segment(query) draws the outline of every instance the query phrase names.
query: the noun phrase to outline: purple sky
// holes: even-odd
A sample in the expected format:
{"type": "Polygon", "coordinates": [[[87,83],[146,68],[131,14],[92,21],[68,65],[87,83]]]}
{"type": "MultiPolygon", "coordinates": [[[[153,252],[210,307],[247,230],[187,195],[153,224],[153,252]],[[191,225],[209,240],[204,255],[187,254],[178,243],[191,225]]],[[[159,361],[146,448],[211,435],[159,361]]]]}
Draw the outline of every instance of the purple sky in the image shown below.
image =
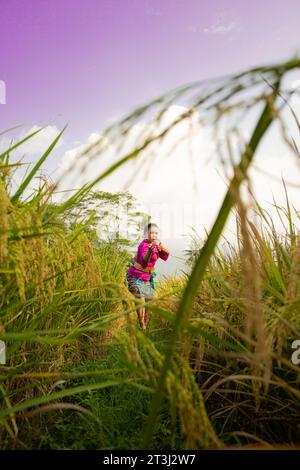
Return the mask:
{"type": "Polygon", "coordinates": [[[55,124],[60,130],[65,123],[70,123],[64,137],[69,142],[76,140],[85,140],[91,132],[100,130],[106,120],[123,114],[161,93],[181,84],[211,76],[222,75],[261,63],[287,59],[300,48],[299,32],[300,16],[299,0],[255,0],[251,2],[232,0],[33,0],[0,0],[1,27],[0,32],[0,80],[4,80],[6,85],[6,105],[0,105],[0,131],[21,123],[28,129],[33,125],[55,124]]]}

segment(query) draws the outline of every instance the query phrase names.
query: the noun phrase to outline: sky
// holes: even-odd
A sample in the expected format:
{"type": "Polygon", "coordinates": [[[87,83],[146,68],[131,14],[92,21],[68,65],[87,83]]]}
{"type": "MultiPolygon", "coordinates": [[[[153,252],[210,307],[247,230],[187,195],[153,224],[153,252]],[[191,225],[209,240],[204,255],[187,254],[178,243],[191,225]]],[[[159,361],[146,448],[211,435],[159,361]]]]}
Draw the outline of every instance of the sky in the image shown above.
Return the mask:
{"type": "MultiPolygon", "coordinates": [[[[45,131],[21,149],[29,161],[35,161],[62,128],[69,123],[62,139],[45,166],[53,178],[57,177],[86,145],[96,139],[105,125],[120,118],[137,107],[175,87],[198,80],[235,73],[253,66],[287,60],[300,51],[299,25],[300,21],[299,0],[270,0],[249,2],[234,0],[71,0],[0,0],[0,132],[18,125],[22,126],[0,137],[0,148],[4,148],[12,137],[18,140],[34,129],[45,126],[45,131]]],[[[202,131],[194,143],[194,168],[187,156],[187,147],[177,148],[169,162],[164,158],[165,150],[160,146],[154,151],[158,156],[147,181],[139,179],[130,189],[142,206],[150,209],[163,227],[162,238],[178,256],[186,245],[190,226],[195,225],[203,234],[203,227],[211,226],[224,194],[225,187],[216,164],[205,164],[199,155],[208,155],[214,143],[209,131],[202,131]],[[195,192],[192,185],[195,180],[199,190],[195,192]]],[[[261,166],[265,171],[272,171],[279,179],[283,173],[296,184],[299,180],[298,168],[292,158],[283,160],[280,145],[270,145],[264,148],[261,166]]],[[[274,193],[281,202],[285,197],[279,184],[257,173],[255,179],[257,194],[261,201],[270,201],[274,193]]],[[[117,192],[132,171],[130,164],[113,178],[103,182],[98,188],[117,192]]],[[[102,162],[94,160],[85,177],[91,178],[110,157],[102,162]]],[[[182,111],[181,106],[175,105],[168,110],[167,121],[182,111]]],[[[175,256],[168,265],[161,268],[165,272],[173,271],[177,261],[175,256]]],[[[85,181],[75,172],[77,186],[85,181]]],[[[174,134],[165,145],[170,147],[175,138],[174,134]]],[[[297,200],[296,189],[291,187],[291,195],[297,200]]],[[[65,188],[71,187],[67,177],[64,181],[65,188]]],[[[183,125],[177,132],[183,136],[185,129],[183,125]]],[[[299,84],[300,76],[294,75],[294,82],[299,84]]],[[[295,110],[300,112],[299,103],[295,101],[295,110]]],[[[145,121],[140,126],[148,126],[145,121]]]]}

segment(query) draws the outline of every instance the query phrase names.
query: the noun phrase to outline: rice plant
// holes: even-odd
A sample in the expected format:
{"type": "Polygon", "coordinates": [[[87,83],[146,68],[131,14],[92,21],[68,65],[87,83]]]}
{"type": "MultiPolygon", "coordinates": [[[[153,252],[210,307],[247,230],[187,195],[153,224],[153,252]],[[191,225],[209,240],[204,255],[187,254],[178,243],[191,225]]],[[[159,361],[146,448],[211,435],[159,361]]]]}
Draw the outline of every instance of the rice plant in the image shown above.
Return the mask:
{"type": "Polygon", "coordinates": [[[297,426],[299,415],[299,367],[291,361],[291,342],[299,337],[299,278],[300,236],[293,219],[300,213],[292,213],[287,194],[286,208],[276,206],[281,217],[286,220],[286,233],[280,238],[267,212],[255,201],[257,213],[266,226],[262,232],[251,220],[240,193],[242,183],[248,181],[248,172],[258,147],[274,120],[280,121],[286,143],[300,156],[295,138],[288,135],[281,113],[292,93],[281,88],[283,78],[292,70],[299,68],[300,61],[296,58],[285,63],[259,67],[234,75],[195,83],[176,89],[137,109],[118,123],[104,130],[100,139],[85,150],[81,158],[83,164],[105,151],[107,141],[118,141],[121,158],[60,204],[51,204],[51,196],[60,182],[30,190],[32,182],[63,133],[63,129],[12,195],[10,189],[11,178],[18,165],[10,162],[10,154],[36,133],[13,145],[0,155],[0,252],[1,314],[0,337],[7,345],[7,364],[0,366],[1,387],[0,440],[2,448],[57,448],[59,444],[55,436],[57,432],[67,448],[160,448],[222,448],[228,446],[290,447],[298,445],[297,426]],[[130,256],[126,249],[112,244],[95,244],[92,229],[93,215],[71,226],[67,224],[69,210],[77,207],[98,183],[129,160],[141,157],[143,151],[162,139],[196,110],[203,124],[210,123],[218,130],[223,117],[237,111],[238,122],[252,109],[258,110],[257,120],[249,140],[243,143],[239,161],[233,164],[228,190],[212,228],[200,249],[192,254],[190,271],[179,277],[166,279],[159,284],[158,298],[151,302],[154,319],[153,329],[148,337],[138,331],[133,300],[126,288],[124,274],[130,256]],[[150,134],[140,136],[137,146],[129,152],[121,153],[133,124],[158,106],[162,106],[154,116],[150,134]],[[238,229],[237,248],[233,248],[226,254],[218,249],[218,244],[228,217],[235,207],[238,229]],[[190,101],[189,109],[163,130],[157,130],[167,107],[183,98],[190,101]],[[125,401],[129,396],[121,390],[131,391],[130,406],[138,411],[138,435],[129,421],[120,434],[118,424],[127,417],[125,401]],[[88,439],[81,434],[72,442],[64,439],[72,426],[69,416],[79,418],[88,439]],[[109,400],[119,395],[125,399],[119,411],[109,400]],[[111,426],[106,426],[101,415],[102,408],[111,426]],[[146,407],[139,406],[142,399],[146,407]]]}

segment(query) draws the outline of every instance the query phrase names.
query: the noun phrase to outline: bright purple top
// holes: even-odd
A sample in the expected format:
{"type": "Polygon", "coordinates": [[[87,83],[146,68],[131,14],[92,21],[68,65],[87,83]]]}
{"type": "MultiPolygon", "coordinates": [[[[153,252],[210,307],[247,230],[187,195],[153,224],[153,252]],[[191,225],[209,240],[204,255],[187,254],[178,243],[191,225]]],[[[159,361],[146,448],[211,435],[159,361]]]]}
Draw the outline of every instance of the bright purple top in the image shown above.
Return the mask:
{"type": "MultiPolygon", "coordinates": [[[[144,239],[139,245],[135,259],[136,262],[143,266],[143,268],[154,267],[156,262],[160,258],[166,261],[169,256],[169,251],[163,247],[159,250],[159,245],[156,245],[147,264],[143,261],[143,257],[147,254],[149,245],[148,239],[144,239]]],[[[139,269],[132,265],[128,269],[127,271],[130,276],[139,278],[145,281],[149,281],[151,274],[143,271],[139,269]]]]}

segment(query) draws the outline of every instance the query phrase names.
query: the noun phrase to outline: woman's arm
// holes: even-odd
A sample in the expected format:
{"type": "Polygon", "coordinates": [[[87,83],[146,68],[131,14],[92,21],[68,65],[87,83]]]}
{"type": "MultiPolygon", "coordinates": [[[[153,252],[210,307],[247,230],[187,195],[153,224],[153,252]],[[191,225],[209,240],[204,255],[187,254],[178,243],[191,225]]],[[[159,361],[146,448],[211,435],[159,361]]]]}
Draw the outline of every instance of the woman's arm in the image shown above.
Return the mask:
{"type": "Polygon", "coordinates": [[[170,253],[169,252],[161,243],[158,246],[158,253],[159,257],[165,261],[168,259],[170,253]]]}
{"type": "Polygon", "coordinates": [[[151,243],[148,248],[148,252],[142,257],[144,263],[147,264],[148,264],[149,261],[153,251],[154,247],[151,243]]]}

